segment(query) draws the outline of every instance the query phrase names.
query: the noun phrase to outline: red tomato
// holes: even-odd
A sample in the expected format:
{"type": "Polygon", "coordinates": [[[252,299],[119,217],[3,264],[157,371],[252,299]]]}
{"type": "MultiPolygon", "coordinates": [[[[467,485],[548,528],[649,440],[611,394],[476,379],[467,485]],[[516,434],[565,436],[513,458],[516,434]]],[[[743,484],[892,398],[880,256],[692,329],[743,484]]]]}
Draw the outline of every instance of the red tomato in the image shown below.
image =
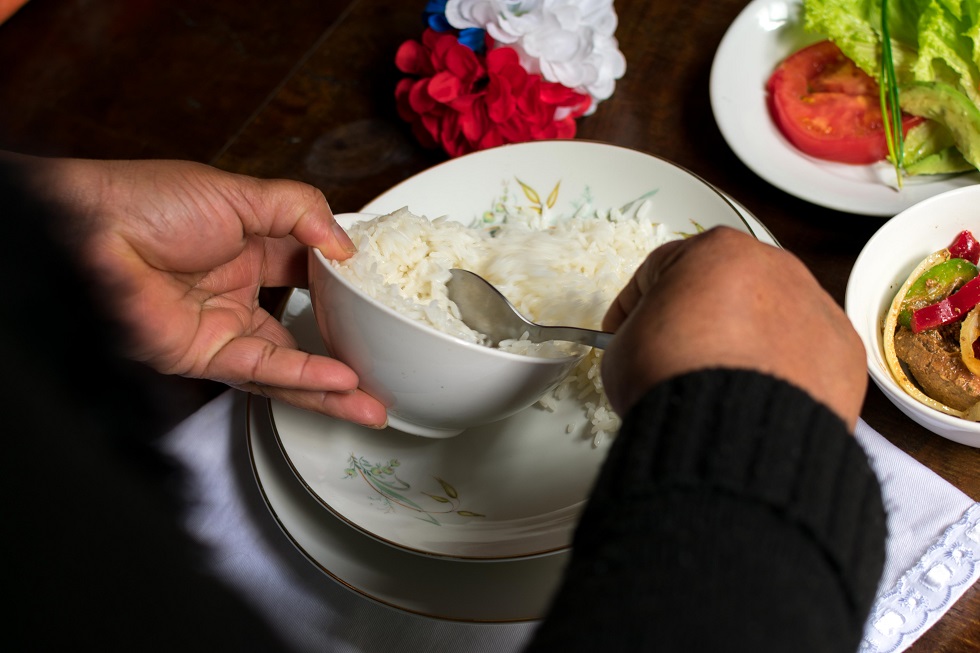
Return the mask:
{"type": "MultiPolygon", "coordinates": [[[[875,80],[860,69],[830,41],[822,41],[797,51],[779,65],[769,79],[766,86],[769,110],[777,126],[786,138],[802,152],[821,159],[853,164],[870,164],[886,158],[888,151],[880,107],[879,88],[875,80]]],[[[925,119],[903,115],[903,133],[925,119]]]]}

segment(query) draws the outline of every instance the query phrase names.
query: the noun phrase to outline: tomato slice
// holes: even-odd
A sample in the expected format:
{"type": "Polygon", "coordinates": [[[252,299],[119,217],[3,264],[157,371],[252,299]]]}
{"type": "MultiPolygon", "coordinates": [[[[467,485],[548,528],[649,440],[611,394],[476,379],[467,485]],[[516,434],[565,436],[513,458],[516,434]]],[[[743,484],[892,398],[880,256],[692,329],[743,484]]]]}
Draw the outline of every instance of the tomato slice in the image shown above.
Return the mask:
{"type": "MultiPolygon", "coordinates": [[[[827,40],[805,47],[784,60],[771,75],[766,86],[769,111],[778,128],[793,145],[803,152],[817,158],[852,164],[869,164],[887,158],[888,150],[880,107],[879,88],[877,82],[854,64],[833,42],[827,40]]],[[[903,133],[925,119],[904,114],[903,119],[903,133]]]]}

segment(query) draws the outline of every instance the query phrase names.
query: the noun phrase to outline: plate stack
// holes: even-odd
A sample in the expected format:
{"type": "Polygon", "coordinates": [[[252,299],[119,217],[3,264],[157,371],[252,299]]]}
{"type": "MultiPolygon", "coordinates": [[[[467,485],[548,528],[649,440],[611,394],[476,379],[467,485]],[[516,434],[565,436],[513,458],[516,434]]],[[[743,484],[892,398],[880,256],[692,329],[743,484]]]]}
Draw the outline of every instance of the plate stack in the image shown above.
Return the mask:
{"type": "MultiPolygon", "coordinates": [[[[610,439],[596,441],[586,406],[571,396],[550,410],[537,405],[504,420],[445,439],[421,438],[392,429],[372,430],[268,400],[252,399],[249,408],[249,442],[254,472],[268,506],[286,535],[311,563],[349,589],[393,608],[442,619],[473,622],[511,622],[541,619],[566,565],[574,529],[605,455],[610,439]]],[[[619,216],[640,205],[674,233],[685,234],[722,224],[749,232],[765,242],[776,244],[764,227],[742,207],[703,180],[665,160],[626,148],[583,141],[538,141],[487,150],[449,161],[403,182],[360,209],[364,212],[384,215],[407,206],[415,214],[470,222],[496,219],[506,206],[523,205],[556,215],[593,213],[604,219],[614,207],[619,216]]],[[[279,317],[303,350],[326,355],[306,290],[292,290],[279,317]]]]}

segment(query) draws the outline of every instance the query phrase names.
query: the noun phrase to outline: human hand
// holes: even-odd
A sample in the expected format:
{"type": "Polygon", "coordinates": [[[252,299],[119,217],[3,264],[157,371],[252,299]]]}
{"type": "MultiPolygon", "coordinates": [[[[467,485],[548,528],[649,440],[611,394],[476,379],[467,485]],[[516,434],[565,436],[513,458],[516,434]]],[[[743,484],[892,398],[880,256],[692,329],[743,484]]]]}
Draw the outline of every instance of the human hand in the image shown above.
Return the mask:
{"type": "Polygon", "coordinates": [[[335,221],[323,194],[312,186],[288,180],[263,180],[224,172],[202,164],[176,161],[100,161],[56,159],[37,162],[35,178],[49,194],[79,218],[77,235],[83,263],[91,267],[110,302],[110,308],[133,336],[127,354],[163,373],[210,379],[307,409],[366,425],[383,426],[388,418],[382,404],[357,388],[357,375],[340,361],[299,351],[292,335],[258,303],[260,287],[307,286],[307,246],[317,247],[329,258],[346,259],[355,247],[335,221]]]}
{"type": "Polygon", "coordinates": [[[854,430],[866,390],[867,382],[864,347],[843,311],[794,255],[729,228],[716,228],[685,240],[670,242],[652,252],[611,306],[603,320],[603,329],[617,332],[604,356],[602,370],[605,390],[614,409],[622,416],[654,383],[694,370],[718,367],[750,369],[770,374],[796,385],[839,415],[854,430]]]}

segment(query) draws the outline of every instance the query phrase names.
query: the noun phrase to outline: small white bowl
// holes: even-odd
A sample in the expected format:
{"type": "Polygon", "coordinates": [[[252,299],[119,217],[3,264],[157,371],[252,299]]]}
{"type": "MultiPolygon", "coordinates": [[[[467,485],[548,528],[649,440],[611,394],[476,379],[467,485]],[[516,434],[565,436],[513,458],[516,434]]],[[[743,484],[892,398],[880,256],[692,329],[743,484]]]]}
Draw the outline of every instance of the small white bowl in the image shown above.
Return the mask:
{"type": "Polygon", "coordinates": [[[946,192],[922,201],[891,218],[869,239],[853,266],[845,292],[845,311],[862,339],[867,353],[869,371],[873,381],[898,409],[920,425],[938,435],[968,446],[980,447],[980,424],[949,415],[924,405],[902,390],[892,375],[884,356],[882,327],[885,315],[896,293],[919,263],[930,254],[948,246],[959,232],[965,229],[980,237],[980,186],[971,186],[946,192]]]}
{"type": "MultiPolygon", "coordinates": [[[[432,438],[453,437],[467,428],[504,419],[532,405],[564,379],[589,350],[583,347],[580,355],[558,358],[545,358],[521,355],[463,341],[401,314],[365,294],[336,270],[318,250],[311,249],[309,259],[309,287],[317,326],[329,352],[358,373],[361,387],[388,407],[389,425],[404,432],[432,438]]],[[[375,218],[376,214],[350,214],[336,215],[337,222],[347,229],[358,220],[375,218]]]]}

